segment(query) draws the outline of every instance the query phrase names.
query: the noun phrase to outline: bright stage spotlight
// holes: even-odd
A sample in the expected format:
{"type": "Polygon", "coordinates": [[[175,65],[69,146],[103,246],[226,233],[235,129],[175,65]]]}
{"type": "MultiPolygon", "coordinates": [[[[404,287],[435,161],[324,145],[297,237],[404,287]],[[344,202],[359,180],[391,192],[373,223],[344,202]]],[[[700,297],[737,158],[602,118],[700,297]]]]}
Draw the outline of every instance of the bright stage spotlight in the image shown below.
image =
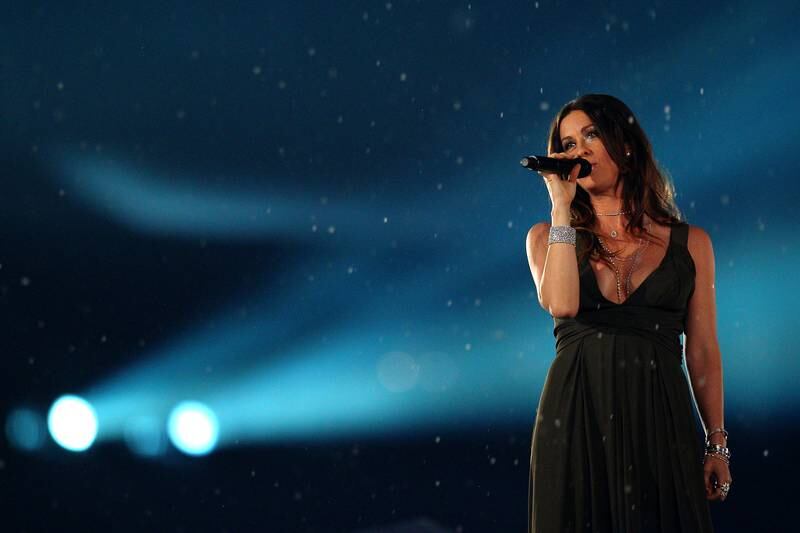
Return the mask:
{"type": "Polygon", "coordinates": [[[72,451],[83,451],[89,448],[96,438],[98,429],[98,422],[96,413],[90,404],[82,398],[72,395],[65,395],[55,401],[49,412],[47,423],[51,435],[56,442],[65,449],[72,451]]]}
{"type": "Polygon", "coordinates": [[[176,447],[183,452],[192,455],[205,455],[212,451],[216,445],[219,435],[219,427],[217,418],[213,411],[200,402],[187,401],[181,403],[172,410],[168,422],[168,433],[171,440],[176,447]]]}
{"type": "Polygon", "coordinates": [[[9,441],[14,447],[27,451],[33,451],[39,449],[43,444],[45,437],[44,423],[41,415],[27,408],[21,408],[13,411],[8,417],[6,424],[6,434],[9,441]]]}

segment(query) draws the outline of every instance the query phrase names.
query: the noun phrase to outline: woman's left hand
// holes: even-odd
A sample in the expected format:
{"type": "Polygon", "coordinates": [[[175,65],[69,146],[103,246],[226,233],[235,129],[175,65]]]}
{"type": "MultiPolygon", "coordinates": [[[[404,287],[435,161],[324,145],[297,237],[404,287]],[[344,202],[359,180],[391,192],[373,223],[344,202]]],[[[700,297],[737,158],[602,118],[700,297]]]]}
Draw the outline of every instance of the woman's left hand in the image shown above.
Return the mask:
{"type": "Polygon", "coordinates": [[[704,475],[706,494],[708,500],[724,501],[727,495],[722,489],[722,484],[726,482],[731,486],[732,482],[729,466],[722,458],[712,455],[706,455],[704,459],[704,475]]]}

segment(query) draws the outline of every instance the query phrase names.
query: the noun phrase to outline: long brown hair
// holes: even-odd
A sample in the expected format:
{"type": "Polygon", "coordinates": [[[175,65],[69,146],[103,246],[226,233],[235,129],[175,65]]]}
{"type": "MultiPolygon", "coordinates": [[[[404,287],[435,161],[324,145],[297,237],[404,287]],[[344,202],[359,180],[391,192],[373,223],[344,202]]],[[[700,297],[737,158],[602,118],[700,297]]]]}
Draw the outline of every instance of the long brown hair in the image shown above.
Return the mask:
{"type": "MultiPolygon", "coordinates": [[[[670,225],[684,221],[674,199],[674,185],[668,173],[659,166],[653,154],[651,143],[630,108],[620,100],[612,96],[603,94],[587,94],[570,101],[562,107],[551,123],[548,139],[548,152],[563,152],[560,133],[561,122],[572,111],[580,110],[587,114],[595,125],[605,148],[619,169],[618,180],[622,180],[622,210],[631,212],[626,228],[631,233],[649,240],[649,236],[655,237],[643,227],[643,217],[645,213],[657,223],[670,225]],[[626,151],[630,151],[630,157],[626,156],[626,151]]],[[[616,257],[616,253],[609,254],[603,250],[592,229],[597,222],[595,212],[587,192],[581,187],[577,187],[575,197],[570,206],[570,225],[583,235],[591,244],[578,253],[596,255],[608,264],[608,256],[616,257]]],[[[580,255],[579,260],[583,261],[584,257],[580,255]]]]}

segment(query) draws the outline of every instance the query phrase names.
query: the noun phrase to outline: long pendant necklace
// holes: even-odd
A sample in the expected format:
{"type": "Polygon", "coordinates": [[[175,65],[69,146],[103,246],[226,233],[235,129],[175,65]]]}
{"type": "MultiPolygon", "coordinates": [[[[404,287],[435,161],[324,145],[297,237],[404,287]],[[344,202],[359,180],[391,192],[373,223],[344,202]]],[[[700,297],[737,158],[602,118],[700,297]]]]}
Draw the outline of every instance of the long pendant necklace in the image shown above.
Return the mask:
{"type": "MultiPolygon", "coordinates": [[[[649,244],[649,240],[644,240],[644,246],[642,246],[642,239],[639,237],[639,246],[634,254],[626,258],[617,258],[617,261],[625,262],[633,260],[627,275],[625,283],[625,300],[633,292],[631,280],[633,271],[638,267],[643,252],[649,244]]],[[[619,270],[614,259],[609,256],[608,258],[612,265],[615,275],[616,281],[618,302],[621,303],[623,302],[621,294],[622,290],[619,270]]],[[[610,254],[610,250],[605,245],[601,237],[598,236],[598,240],[601,246],[606,252],[610,254]]],[[[647,223],[648,231],[651,229],[652,223],[647,223]]],[[[615,234],[612,231],[612,236],[615,234]]]]}

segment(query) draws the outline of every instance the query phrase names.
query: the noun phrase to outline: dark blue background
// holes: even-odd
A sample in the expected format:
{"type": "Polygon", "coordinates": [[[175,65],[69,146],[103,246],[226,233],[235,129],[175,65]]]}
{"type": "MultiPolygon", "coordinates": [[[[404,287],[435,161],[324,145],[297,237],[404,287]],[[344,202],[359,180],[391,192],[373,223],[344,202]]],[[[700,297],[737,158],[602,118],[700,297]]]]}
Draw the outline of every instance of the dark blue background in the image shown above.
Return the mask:
{"type": "MultiPolygon", "coordinates": [[[[463,365],[465,383],[480,390],[486,410],[465,407],[437,426],[435,413],[416,432],[411,424],[376,435],[227,446],[200,460],[171,451],[157,462],[134,457],[120,441],[101,442],[84,455],[65,452],[51,442],[35,453],[16,450],[3,438],[0,458],[3,522],[19,531],[351,531],[425,517],[452,531],[523,531],[526,523],[529,444],[535,409],[552,350],[552,319],[538,305],[523,246],[528,227],[549,217],[549,200],[538,176],[518,167],[520,156],[544,152],[547,125],[561,104],[587,91],[614,94],[633,108],[676,186],[678,204],[689,222],[708,230],[715,248],[719,337],[725,374],[726,422],[731,433],[733,488],[727,503],[712,505],[717,531],[792,531],[798,394],[793,299],[798,292],[796,220],[790,217],[798,191],[797,8],[796,2],[439,2],[35,2],[4,6],[0,27],[0,314],[4,325],[0,355],[2,416],[21,405],[44,411],[61,393],[88,390],[154,356],[152,350],[218,316],[244,316],[255,298],[283,331],[282,348],[350,331],[363,336],[358,344],[368,353],[381,335],[396,335],[392,350],[439,349],[463,365]],[[362,323],[364,315],[386,317],[381,327],[362,323]]],[[[254,360],[233,359],[220,373],[238,373],[254,360]]]]}

